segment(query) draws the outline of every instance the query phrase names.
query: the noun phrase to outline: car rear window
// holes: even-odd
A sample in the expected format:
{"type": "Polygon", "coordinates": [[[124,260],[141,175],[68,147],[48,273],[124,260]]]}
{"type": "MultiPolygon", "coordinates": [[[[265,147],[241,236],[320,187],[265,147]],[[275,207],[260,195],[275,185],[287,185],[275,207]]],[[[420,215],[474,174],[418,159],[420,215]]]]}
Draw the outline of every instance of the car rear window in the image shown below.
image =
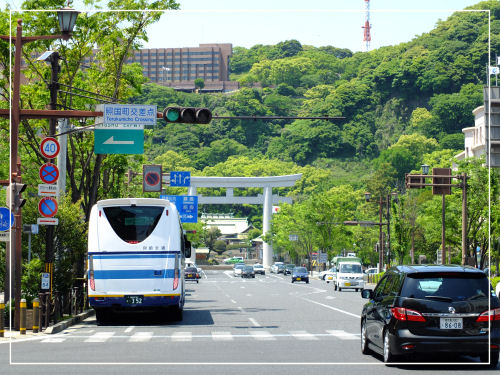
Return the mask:
{"type": "Polygon", "coordinates": [[[304,267],[297,267],[293,270],[297,273],[303,273],[307,272],[306,268],[304,267]]]}
{"type": "Polygon", "coordinates": [[[131,243],[136,243],[141,242],[147,238],[153,231],[157,225],[161,217],[164,207],[146,206],[112,206],[110,207],[104,207],[103,209],[107,219],[116,234],[124,241],[131,243]]]}
{"type": "Polygon", "coordinates": [[[424,299],[450,299],[454,301],[474,300],[475,299],[488,298],[489,283],[486,275],[479,273],[418,273],[408,274],[400,294],[404,297],[424,299]]]}
{"type": "Polygon", "coordinates": [[[197,269],[193,267],[187,267],[185,270],[185,272],[194,273],[198,272],[197,271],[197,269]]]}

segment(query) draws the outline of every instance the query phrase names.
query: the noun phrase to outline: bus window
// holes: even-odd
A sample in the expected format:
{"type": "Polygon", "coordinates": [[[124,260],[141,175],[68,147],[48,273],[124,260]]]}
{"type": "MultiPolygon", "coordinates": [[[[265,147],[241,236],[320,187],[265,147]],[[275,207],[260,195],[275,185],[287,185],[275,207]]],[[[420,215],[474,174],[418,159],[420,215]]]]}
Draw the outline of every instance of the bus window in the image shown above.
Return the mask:
{"type": "Polygon", "coordinates": [[[144,206],[112,206],[103,208],[105,214],[108,221],[115,232],[122,240],[131,243],[136,243],[141,242],[147,238],[152,233],[159,221],[164,210],[164,207],[144,206]]]}

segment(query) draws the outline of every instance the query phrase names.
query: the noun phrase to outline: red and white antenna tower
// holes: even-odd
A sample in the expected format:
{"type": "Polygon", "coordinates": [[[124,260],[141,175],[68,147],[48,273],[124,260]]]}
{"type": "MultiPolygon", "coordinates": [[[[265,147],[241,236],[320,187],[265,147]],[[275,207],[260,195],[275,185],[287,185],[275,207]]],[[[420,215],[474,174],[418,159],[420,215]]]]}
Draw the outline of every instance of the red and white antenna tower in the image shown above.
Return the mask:
{"type": "Polygon", "coordinates": [[[370,29],[371,31],[370,18],[370,0],[364,0],[365,6],[365,24],[361,27],[364,29],[363,36],[363,51],[365,52],[369,51],[370,47],[371,35],[370,29]]]}

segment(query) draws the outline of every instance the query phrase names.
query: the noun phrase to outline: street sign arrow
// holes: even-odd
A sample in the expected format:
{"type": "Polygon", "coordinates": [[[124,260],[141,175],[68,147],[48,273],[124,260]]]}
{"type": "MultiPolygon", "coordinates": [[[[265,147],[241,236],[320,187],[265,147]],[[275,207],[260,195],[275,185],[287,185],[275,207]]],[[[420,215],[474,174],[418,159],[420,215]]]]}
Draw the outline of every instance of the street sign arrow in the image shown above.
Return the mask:
{"type": "Polygon", "coordinates": [[[106,140],[103,144],[110,145],[133,145],[134,143],[134,141],[116,141],[114,140],[114,136],[111,136],[110,138],[106,140]]]}

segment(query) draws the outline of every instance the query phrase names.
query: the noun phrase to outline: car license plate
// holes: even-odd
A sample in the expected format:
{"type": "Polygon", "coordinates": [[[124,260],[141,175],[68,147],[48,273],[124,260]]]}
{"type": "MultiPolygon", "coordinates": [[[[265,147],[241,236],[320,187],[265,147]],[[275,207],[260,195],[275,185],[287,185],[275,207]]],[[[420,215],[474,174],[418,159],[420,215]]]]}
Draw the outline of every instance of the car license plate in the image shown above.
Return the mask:
{"type": "Polygon", "coordinates": [[[193,278],[194,276],[194,274],[188,274],[188,276],[187,274],[188,278],[193,278]]]}
{"type": "Polygon", "coordinates": [[[296,280],[299,281],[302,279],[299,277],[297,277],[296,280]]]}
{"type": "Polygon", "coordinates": [[[143,302],[143,296],[125,296],[126,303],[129,304],[133,305],[138,304],[142,304],[143,302]]]}
{"type": "Polygon", "coordinates": [[[328,276],[328,280],[333,280],[333,276],[328,276]]]}
{"type": "Polygon", "coordinates": [[[351,286],[351,283],[350,282],[346,282],[345,284],[346,288],[347,286],[351,286]]]}
{"type": "Polygon", "coordinates": [[[440,329],[463,329],[463,319],[461,318],[440,318],[440,329]]]}

